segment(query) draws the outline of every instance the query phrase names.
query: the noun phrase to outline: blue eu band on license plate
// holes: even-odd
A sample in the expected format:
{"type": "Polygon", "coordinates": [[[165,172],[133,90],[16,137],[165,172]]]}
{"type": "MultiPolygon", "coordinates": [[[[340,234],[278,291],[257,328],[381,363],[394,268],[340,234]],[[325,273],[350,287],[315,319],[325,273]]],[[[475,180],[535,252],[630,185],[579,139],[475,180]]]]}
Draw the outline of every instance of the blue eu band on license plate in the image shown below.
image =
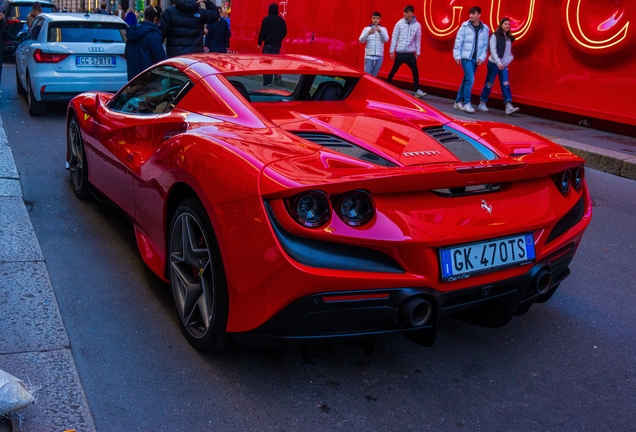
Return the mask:
{"type": "Polygon", "coordinates": [[[498,270],[508,267],[526,264],[536,260],[533,234],[527,233],[518,235],[440,249],[439,254],[442,273],[442,280],[449,281],[464,279],[476,274],[498,270]]]}

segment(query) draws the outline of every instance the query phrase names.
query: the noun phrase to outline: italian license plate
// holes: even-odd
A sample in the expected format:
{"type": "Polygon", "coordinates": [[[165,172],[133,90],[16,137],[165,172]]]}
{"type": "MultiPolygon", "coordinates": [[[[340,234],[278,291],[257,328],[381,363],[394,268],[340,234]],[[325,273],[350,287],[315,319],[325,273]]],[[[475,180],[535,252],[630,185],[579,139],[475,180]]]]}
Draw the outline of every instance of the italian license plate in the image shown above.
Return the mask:
{"type": "Polygon", "coordinates": [[[76,65],[79,67],[112,67],[116,66],[116,57],[112,56],[76,56],[76,65]]]}
{"type": "Polygon", "coordinates": [[[451,281],[468,278],[473,275],[502,269],[502,268],[526,264],[535,261],[534,237],[531,233],[524,234],[440,249],[439,254],[443,281],[451,281]]]}

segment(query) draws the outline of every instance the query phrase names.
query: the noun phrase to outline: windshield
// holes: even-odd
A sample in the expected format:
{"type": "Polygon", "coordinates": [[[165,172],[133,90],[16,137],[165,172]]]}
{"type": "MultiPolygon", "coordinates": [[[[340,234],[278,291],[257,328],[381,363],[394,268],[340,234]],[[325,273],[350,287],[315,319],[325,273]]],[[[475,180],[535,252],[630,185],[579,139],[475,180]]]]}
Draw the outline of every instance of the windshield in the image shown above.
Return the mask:
{"type": "Polygon", "coordinates": [[[254,74],[248,75],[226,75],[225,77],[231,85],[239,91],[243,97],[252,102],[276,102],[294,100],[307,100],[334,101],[344,99],[355,84],[357,78],[321,75],[305,75],[291,74],[275,75],[266,82],[264,78],[268,75],[254,74]]]}
{"type": "Polygon", "coordinates": [[[87,42],[92,43],[96,42],[111,43],[121,43],[125,42],[124,38],[126,26],[124,23],[83,22],[53,22],[49,24],[48,37],[48,42],[87,42]]]}
{"type": "MultiPolygon", "coordinates": [[[[10,16],[19,19],[26,20],[27,15],[32,11],[32,6],[26,5],[13,5],[10,16]]],[[[47,13],[58,12],[57,8],[53,5],[41,5],[42,13],[47,13]]]]}

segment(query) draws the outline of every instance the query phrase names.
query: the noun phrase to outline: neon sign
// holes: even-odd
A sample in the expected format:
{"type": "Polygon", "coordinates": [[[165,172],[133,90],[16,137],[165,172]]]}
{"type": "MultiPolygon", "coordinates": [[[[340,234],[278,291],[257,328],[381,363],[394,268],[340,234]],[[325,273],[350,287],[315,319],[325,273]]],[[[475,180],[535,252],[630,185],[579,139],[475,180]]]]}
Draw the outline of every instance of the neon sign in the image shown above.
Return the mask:
{"type": "Polygon", "coordinates": [[[453,6],[452,18],[445,17],[443,21],[446,25],[450,20],[450,25],[443,29],[441,29],[435,26],[432,13],[432,6],[433,0],[424,0],[424,20],[427,27],[434,36],[441,37],[446,37],[456,32],[461,23],[461,12],[464,7],[458,6],[453,6]]]}
{"type": "MultiPolygon", "coordinates": [[[[584,48],[595,50],[607,49],[623,41],[627,37],[630,21],[626,22],[622,27],[611,36],[606,38],[596,38],[586,35],[582,28],[580,14],[582,0],[567,0],[565,14],[566,14],[567,30],[577,44],[584,48]]],[[[435,23],[433,12],[433,6],[434,0],[423,0],[423,12],[424,22],[431,35],[438,38],[444,38],[454,35],[462,23],[463,6],[453,5],[457,0],[448,1],[448,6],[452,8],[452,12],[444,17],[441,21],[441,25],[435,23]]],[[[529,0],[527,19],[519,19],[510,15],[512,27],[512,33],[518,41],[522,39],[529,31],[533,23],[536,4],[536,0],[529,0]]],[[[608,32],[616,28],[625,14],[619,9],[614,12],[611,16],[598,24],[597,32],[608,32]]],[[[502,16],[502,0],[491,0],[489,15],[491,30],[496,29],[502,16]]]]}
{"type": "MultiPolygon", "coordinates": [[[[511,18],[512,27],[511,32],[515,37],[517,41],[524,37],[530,28],[533,20],[535,5],[535,0],[530,0],[528,18],[525,22],[511,18]],[[521,22],[520,27],[516,24],[521,22]]],[[[501,18],[501,0],[491,0],[490,17],[491,30],[494,31],[498,26],[499,21],[501,18]],[[497,3],[495,7],[495,2],[497,3]]]]}
{"type": "MultiPolygon", "coordinates": [[[[566,20],[568,29],[570,34],[577,43],[585,48],[597,50],[609,48],[621,42],[626,38],[630,22],[629,21],[617,32],[612,36],[603,40],[594,40],[590,38],[583,32],[580,21],[580,12],[581,0],[576,0],[576,28],[572,25],[571,20],[572,0],[567,0],[566,11],[566,20]]],[[[602,22],[598,27],[598,31],[605,31],[609,30],[615,26],[623,15],[617,10],[610,18],[602,22]]]]}

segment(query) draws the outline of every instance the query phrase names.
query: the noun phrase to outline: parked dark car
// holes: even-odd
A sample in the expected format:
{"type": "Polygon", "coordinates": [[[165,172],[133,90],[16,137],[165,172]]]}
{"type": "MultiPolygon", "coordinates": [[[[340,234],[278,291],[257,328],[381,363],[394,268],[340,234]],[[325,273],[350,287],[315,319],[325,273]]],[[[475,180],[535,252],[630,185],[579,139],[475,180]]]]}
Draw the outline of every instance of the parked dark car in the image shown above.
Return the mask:
{"type": "MultiPolygon", "coordinates": [[[[0,34],[0,47],[3,56],[14,56],[15,50],[19,44],[18,35],[21,31],[27,31],[27,16],[31,11],[35,0],[11,0],[3,2],[1,10],[5,13],[6,27],[4,31],[0,34]]],[[[44,1],[39,1],[42,8],[42,13],[47,13],[58,12],[57,7],[52,3],[44,1]]]]}

